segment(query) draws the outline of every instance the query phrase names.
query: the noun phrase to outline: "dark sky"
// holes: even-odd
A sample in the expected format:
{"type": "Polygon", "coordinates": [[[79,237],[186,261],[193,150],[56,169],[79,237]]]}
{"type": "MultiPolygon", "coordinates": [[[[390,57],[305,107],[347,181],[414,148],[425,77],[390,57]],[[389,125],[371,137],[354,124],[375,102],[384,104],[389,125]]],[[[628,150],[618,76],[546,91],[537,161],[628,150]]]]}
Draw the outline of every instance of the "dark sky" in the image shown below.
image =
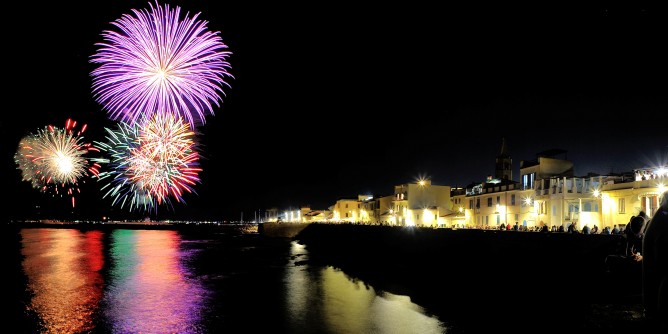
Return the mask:
{"type": "MultiPolygon", "coordinates": [[[[494,172],[494,160],[505,137],[515,168],[514,179],[519,179],[519,161],[534,159],[537,152],[555,148],[564,149],[576,167],[576,174],[619,172],[666,162],[667,151],[668,11],[640,3],[621,6],[576,6],[492,7],[484,3],[455,7],[446,4],[430,5],[416,2],[374,5],[357,2],[314,3],[304,6],[288,3],[260,3],[213,1],[173,1],[168,3],[209,22],[209,30],[218,31],[232,53],[229,84],[222,104],[199,130],[203,170],[196,194],[185,195],[186,204],[175,203],[173,208],[161,207],[153,218],[239,219],[242,211],[248,220],[258,211],[273,207],[284,209],[306,205],[323,210],[340,198],[365,193],[389,195],[395,185],[429,176],[434,184],[464,186],[494,172]]],[[[76,217],[134,217],[146,215],[112,207],[95,181],[88,181],[74,210],[66,202],[43,196],[22,180],[13,158],[20,138],[48,124],[63,125],[68,117],[89,125],[85,139],[104,139],[103,128],[115,126],[92,98],[89,60],[104,29],[113,29],[110,23],[135,9],[148,8],[148,1],[93,1],[83,5],[72,2],[40,4],[19,2],[2,9],[6,17],[21,17],[21,25],[4,20],[5,117],[1,119],[3,174],[7,183],[6,210],[11,217],[34,216],[38,204],[41,217],[60,214],[76,217]]]]}

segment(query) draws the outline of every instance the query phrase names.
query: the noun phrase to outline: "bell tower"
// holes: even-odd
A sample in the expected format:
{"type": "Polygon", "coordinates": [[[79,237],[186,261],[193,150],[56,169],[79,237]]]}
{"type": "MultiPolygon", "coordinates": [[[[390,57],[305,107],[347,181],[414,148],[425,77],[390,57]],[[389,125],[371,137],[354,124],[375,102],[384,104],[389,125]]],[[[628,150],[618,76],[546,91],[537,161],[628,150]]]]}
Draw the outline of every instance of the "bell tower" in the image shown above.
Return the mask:
{"type": "Polygon", "coordinates": [[[512,180],[512,159],[508,153],[507,145],[505,138],[502,138],[502,142],[500,154],[496,157],[495,166],[495,178],[503,180],[504,179],[508,180],[512,180]]]}

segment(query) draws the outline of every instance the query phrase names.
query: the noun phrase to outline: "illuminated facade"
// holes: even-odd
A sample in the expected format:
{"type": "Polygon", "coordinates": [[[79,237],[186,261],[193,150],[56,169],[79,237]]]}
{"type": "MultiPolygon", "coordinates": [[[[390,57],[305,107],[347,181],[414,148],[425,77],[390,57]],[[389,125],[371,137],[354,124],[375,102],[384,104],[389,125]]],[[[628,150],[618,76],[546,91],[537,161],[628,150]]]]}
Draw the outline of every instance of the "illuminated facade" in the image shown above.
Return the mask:
{"type": "Polygon", "coordinates": [[[392,195],[377,197],[369,195],[359,195],[355,198],[340,199],[327,210],[316,211],[309,208],[283,212],[284,221],[303,222],[323,221],[337,223],[386,224],[400,226],[468,228],[498,228],[502,225],[517,225],[528,228],[553,227],[567,227],[574,223],[579,231],[586,225],[592,229],[595,225],[600,229],[606,227],[623,226],[642,211],[651,217],[658,207],[659,197],[666,189],[668,182],[668,170],[665,166],[641,168],[624,174],[574,176],[574,164],[565,158],[565,150],[551,150],[538,153],[536,159],[520,162],[520,181],[512,181],[512,160],[506,152],[505,140],[500,154],[496,159],[495,177],[489,176],[484,182],[472,184],[464,188],[453,188],[449,186],[433,185],[429,179],[395,186],[392,195]]]}
{"type": "Polygon", "coordinates": [[[445,221],[440,217],[451,212],[452,204],[450,197],[451,186],[433,185],[430,180],[419,180],[415,183],[409,183],[395,186],[394,195],[390,204],[390,208],[382,218],[381,216],[382,221],[392,225],[407,226],[434,227],[443,226],[445,221]]]}
{"type": "Polygon", "coordinates": [[[454,214],[449,216],[444,225],[454,227],[485,228],[497,228],[501,225],[516,224],[528,227],[561,226],[565,228],[573,222],[579,231],[586,225],[591,228],[598,225],[599,229],[606,227],[623,226],[633,217],[643,210],[650,218],[659,205],[659,195],[665,191],[668,183],[668,175],[666,167],[645,168],[636,170],[632,173],[615,175],[591,175],[584,177],[573,177],[573,163],[565,159],[561,159],[554,156],[566,152],[559,150],[541,152],[536,160],[520,162],[520,182],[487,178],[486,182],[469,186],[466,191],[453,194],[453,208],[454,214]]]}
{"type": "Polygon", "coordinates": [[[358,198],[354,199],[340,199],[334,204],[333,209],[332,222],[361,222],[368,223],[372,222],[374,206],[369,203],[375,203],[372,195],[358,195],[358,198]]]}
{"type": "Polygon", "coordinates": [[[395,186],[394,194],[377,198],[370,195],[359,195],[357,199],[340,199],[334,204],[332,212],[332,222],[344,222],[370,224],[384,224],[404,226],[417,226],[432,227],[443,226],[444,222],[441,216],[451,212],[450,186],[433,185],[430,180],[420,180],[415,183],[411,183],[395,186]]]}
{"type": "Polygon", "coordinates": [[[489,177],[485,182],[467,187],[465,191],[453,195],[453,213],[444,220],[444,226],[461,228],[466,227],[487,228],[491,226],[514,224],[516,222],[522,224],[533,219],[532,204],[526,201],[528,191],[522,189],[517,181],[501,180],[489,177]]]}

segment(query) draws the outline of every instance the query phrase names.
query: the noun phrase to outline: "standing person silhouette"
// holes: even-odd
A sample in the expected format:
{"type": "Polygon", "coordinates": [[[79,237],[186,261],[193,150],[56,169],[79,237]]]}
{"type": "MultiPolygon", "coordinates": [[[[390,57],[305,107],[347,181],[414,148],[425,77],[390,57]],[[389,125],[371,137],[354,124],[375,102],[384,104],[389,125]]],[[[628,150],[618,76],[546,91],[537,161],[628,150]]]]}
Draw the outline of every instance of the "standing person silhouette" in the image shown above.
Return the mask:
{"type": "Polygon", "coordinates": [[[635,256],[637,254],[642,254],[642,244],[645,228],[646,223],[644,217],[640,216],[633,216],[630,220],[625,230],[626,244],[626,248],[625,255],[631,257],[635,256]]]}
{"type": "Polygon", "coordinates": [[[668,333],[668,190],[661,195],[659,207],[649,222],[644,234],[642,245],[642,283],[644,315],[649,322],[663,333],[668,333]]]}

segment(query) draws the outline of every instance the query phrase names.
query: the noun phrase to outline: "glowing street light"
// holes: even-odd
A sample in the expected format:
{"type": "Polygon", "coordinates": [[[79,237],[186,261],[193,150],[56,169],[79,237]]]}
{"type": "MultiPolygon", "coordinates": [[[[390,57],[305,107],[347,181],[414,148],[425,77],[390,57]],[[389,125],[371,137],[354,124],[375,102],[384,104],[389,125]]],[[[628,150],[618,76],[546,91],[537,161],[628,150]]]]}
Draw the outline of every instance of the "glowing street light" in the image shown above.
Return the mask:
{"type": "Polygon", "coordinates": [[[532,199],[531,197],[528,197],[524,198],[524,201],[526,205],[531,205],[532,203],[532,199]]]}

